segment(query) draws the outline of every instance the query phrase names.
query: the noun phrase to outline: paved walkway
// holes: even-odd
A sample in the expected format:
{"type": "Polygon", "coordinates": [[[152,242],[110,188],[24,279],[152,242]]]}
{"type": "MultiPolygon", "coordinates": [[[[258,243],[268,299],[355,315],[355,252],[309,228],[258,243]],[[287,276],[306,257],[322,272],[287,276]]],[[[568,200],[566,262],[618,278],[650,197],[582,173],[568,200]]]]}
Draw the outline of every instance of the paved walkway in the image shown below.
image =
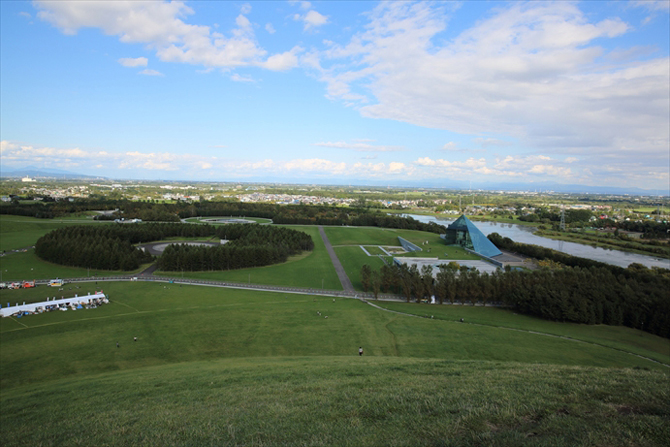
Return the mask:
{"type": "Polygon", "coordinates": [[[345,271],[341,263],[336,255],[332,246],[324,230],[323,226],[318,226],[319,232],[326,247],[328,253],[345,292],[355,292],[354,288],[345,271]]]}

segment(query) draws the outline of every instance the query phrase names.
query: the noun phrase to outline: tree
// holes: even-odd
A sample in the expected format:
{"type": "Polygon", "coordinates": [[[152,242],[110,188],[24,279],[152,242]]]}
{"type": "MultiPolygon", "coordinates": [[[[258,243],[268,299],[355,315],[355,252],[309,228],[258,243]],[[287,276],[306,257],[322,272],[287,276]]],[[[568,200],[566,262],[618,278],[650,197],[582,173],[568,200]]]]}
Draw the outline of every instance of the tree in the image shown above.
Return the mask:
{"type": "Polygon", "coordinates": [[[371,284],[372,290],[376,301],[378,298],[378,296],[381,289],[382,280],[381,275],[379,271],[376,270],[372,272],[371,280],[371,284]]]}
{"type": "Polygon", "coordinates": [[[368,292],[369,289],[371,284],[371,275],[372,273],[371,268],[368,264],[364,264],[366,265],[363,265],[360,272],[361,276],[361,283],[365,292],[368,292]]]}

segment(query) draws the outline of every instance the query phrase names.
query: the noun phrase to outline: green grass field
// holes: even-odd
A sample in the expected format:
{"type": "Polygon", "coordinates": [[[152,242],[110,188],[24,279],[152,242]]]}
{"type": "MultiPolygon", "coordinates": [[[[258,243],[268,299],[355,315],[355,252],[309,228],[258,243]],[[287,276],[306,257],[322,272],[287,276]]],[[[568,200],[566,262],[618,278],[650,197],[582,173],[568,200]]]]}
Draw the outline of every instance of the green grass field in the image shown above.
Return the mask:
{"type": "Polygon", "coordinates": [[[411,230],[402,230],[365,227],[325,227],[325,231],[330,241],[333,246],[346,245],[367,245],[400,246],[399,236],[421,247],[423,251],[402,254],[402,256],[415,257],[435,257],[446,260],[480,260],[478,256],[470,254],[460,247],[454,246],[447,246],[438,234],[411,230]]]}
{"type": "Polygon", "coordinates": [[[364,247],[369,254],[376,256],[378,255],[387,256],[386,253],[378,246],[368,245],[364,247]]]}
{"type": "MultiPolygon", "coordinates": [[[[321,289],[322,285],[327,290],[341,290],[342,287],[316,226],[287,226],[290,228],[307,233],[312,237],[315,246],[313,251],[294,257],[285,263],[263,267],[226,271],[204,272],[185,272],[184,276],[189,278],[215,280],[258,284],[321,289]]],[[[157,272],[156,275],[179,277],[183,272],[157,272]]]]}
{"type": "Polygon", "coordinates": [[[2,272],[2,281],[6,282],[13,281],[40,279],[67,278],[77,278],[97,276],[127,276],[141,271],[149,265],[144,265],[135,271],[109,271],[62,266],[45,261],[36,256],[33,249],[30,249],[25,252],[13,253],[0,258],[0,269],[2,272]]]}
{"type": "MultiPolygon", "coordinates": [[[[377,302],[388,309],[434,318],[420,318],[384,311],[357,300],[136,281],[68,284],[64,292],[43,286],[33,289],[0,291],[0,303],[41,301],[47,296],[73,296],[104,289],[112,302],[99,308],[0,319],[0,437],[4,446],[36,445],[113,446],[253,445],[257,446],[324,445],[375,446],[379,445],[530,446],[663,446],[670,437],[670,369],[663,364],[670,364],[670,343],[665,339],[624,327],[576,325],[544,321],[497,308],[377,302]],[[359,345],[366,350],[362,358],[357,355],[359,345]]],[[[185,276],[227,280],[258,283],[320,288],[341,288],[316,226],[295,226],[313,237],[316,250],[281,265],[227,272],[189,273],[185,276]]],[[[365,256],[358,244],[397,245],[398,234],[418,244],[427,233],[341,227],[325,229],[354,286],[360,286],[360,265],[379,258],[365,256]]],[[[0,258],[3,275],[29,273],[35,278],[87,276],[83,268],[64,275],[64,268],[43,263],[30,251],[0,258]]],[[[20,230],[0,231],[12,244],[35,241],[45,227],[40,221],[25,237],[20,230]]]]}
{"type": "MultiPolygon", "coordinates": [[[[105,284],[111,303],[97,309],[61,312],[0,320],[0,433],[4,445],[212,445],[482,445],[631,445],[661,445],[670,432],[666,367],[603,345],[618,332],[619,346],[655,352],[659,342],[652,335],[620,328],[582,327],[581,334],[599,345],[526,332],[448,321],[460,314],[433,319],[410,317],[380,310],[356,300],[275,293],[137,282],[105,284]],[[357,357],[357,346],[364,346],[365,357],[357,357]]],[[[563,325],[508,314],[492,317],[523,329],[547,332],[563,325]]],[[[467,319],[492,319],[489,308],[468,308],[467,319]]],[[[568,325],[566,331],[573,336],[576,332],[568,325]]]]}
{"type": "Polygon", "coordinates": [[[341,246],[339,247],[334,247],[335,252],[352,284],[356,290],[362,291],[363,289],[361,282],[360,272],[363,265],[367,264],[374,270],[379,270],[383,264],[383,261],[376,256],[368,256],[363,252],[359,246],[341,246]]]}
{"type": "Polygon", "coordinates": [[[0,251],[12,250],[32,246],[42,236],[52,230],[68,226],[87,223],[96,224],[105,224],[101,222],[93,221],[91,217],[81,216],[74,216],[61,219],[39,219],[30,217],[7,215],[0,215],[0,251]]]}

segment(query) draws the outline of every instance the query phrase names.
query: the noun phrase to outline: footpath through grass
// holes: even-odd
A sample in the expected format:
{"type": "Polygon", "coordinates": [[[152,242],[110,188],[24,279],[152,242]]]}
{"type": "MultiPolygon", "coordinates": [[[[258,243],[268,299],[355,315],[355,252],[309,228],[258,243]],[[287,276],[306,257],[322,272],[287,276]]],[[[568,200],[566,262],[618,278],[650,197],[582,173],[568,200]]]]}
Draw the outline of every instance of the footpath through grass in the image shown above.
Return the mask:
{"type": "Polygon", "coordinates": [[[115,446],[240,445],[273,446],[301,445],[308,446],[405,446],[428,445],[461,446],[662,446],[670,436],[667,375],[654,371],[610,369],[540,365],[529,366],[510,363],[368,357],[256,358],[186,363],[70,379],[62,379],[2,391],[0,431],[4,446],[43,445],[82,446],[100,445],[115,446]]]}

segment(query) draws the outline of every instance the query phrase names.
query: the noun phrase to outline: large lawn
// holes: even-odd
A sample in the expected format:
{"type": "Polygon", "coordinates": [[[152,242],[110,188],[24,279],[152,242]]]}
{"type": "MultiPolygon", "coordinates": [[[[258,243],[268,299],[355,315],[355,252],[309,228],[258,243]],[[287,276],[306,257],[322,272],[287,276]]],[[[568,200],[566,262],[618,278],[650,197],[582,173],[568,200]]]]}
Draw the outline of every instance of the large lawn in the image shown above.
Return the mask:
{"type": "Polygon", "coordinates": [[[41,219],[30,217],[7,215],[0,215],[0,251],[12,250],[32,246],[42,236],[52,230],[68,226],[90,223],[91,224],[106,224],[99,221],[94,221],[91,216],[76,216],[54,219],[41,219]]]}
{"type": "MultiPolygon", "coordinates": [[[[185,272],[183,276],[191,278],[260,284],[321,289],[323,287],[329,290],[341,290],[342,287],[316,226],[287,226],[290,228],[307,233],[311,236],[314,242],[314,251],[297,256],[285,263],[263,267],[225,271],[203,272],[185,272]]],[[[166,276],[181,276],[182,272],[159,272],[155,274],[166,276]]]]}
{"type": "MultiPolygon", "coordinates": [[[[383,311],[356,300],[323,298],[300,295],[156,283],[105,283],[104,288],[112,303],[96,309],[60,312],[25,317],[0,319],[0,379],[3,387],[52,378],[142,367],[150,365],[233,357],[352,355],[359,346],[364,346],[367,355],[436,358],[466,360],[485,360],[572,365],[660,367],[654,363],[611,348],[489,326],[477,326],[436,319],[409,317],[383,311]],[[122,344],[120,350],[114,345],[118,341],[122,344]],[[140,342],[131,342],[136,335],[140,342]]],[[[608,343],[619,334],[619,348],[659,354],[661,339],[642,332],[619,328],[583,326],[582,335],[602,344],[608,343]]],[[[573,327],[524,317],[513,320],[516,327],[544,332],[556,327],[573,327]]],[[[491,309],[473,308],[480,318],[491,318],[491,309]]],[[[432,306],[431,311],[438,312],[437,306],[432,306]]],[[[447,313],[452,307],[442,306],[447,313]]]]}
{"type": "Polygon", "coordinates": [[[442,445],[646,445],[662,445],[669,435],[668,368],[626,352],[657,353],[663,339],[626,328],[564,325],[479,307],[461,307],[456,314],[451,306],[398,306],[403,311],[430,309],[438,318],[420,318],[383,311],[358,300],[156,283],[105,283],[111,303],[95,309],[60,312],[0,320],[0,429],[4,445],[442,445]],[[567,334],[590,340],[586,343],[534,333],[529,330],[567,334]],[[492,321],[524,330],[519,332],[487,324],[492,321]],[[466,324],[454,321],[458,316],[479,324],[466,324]],[[357,355],[359,345],[366,351],[362,358],[357,355]]]}

